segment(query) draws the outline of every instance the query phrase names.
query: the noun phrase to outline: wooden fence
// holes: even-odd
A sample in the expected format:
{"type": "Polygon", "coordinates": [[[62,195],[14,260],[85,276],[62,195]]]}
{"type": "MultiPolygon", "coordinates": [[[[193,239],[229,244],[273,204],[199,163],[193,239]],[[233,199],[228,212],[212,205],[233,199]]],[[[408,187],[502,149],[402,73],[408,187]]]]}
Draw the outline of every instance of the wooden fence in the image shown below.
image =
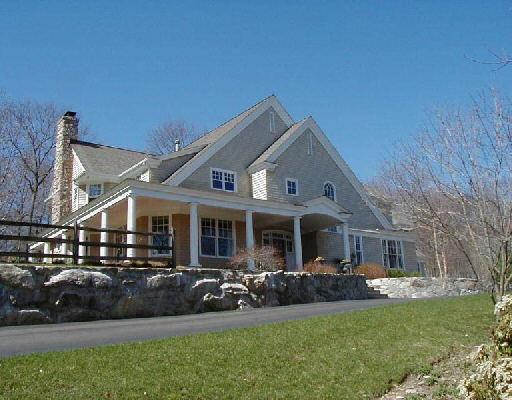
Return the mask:
{"type": "Polygon", "coordinates": [[[92,262],[108,261],[112,262],[129,261],[140,261],[144,262],[155,261],[162,261],[175,267],[175,254],[174,250],[175,240],[174,230],[168,233],[152,233],[118,229],[109,229],[86,227],[81,226],[76,223],[72,225],[60,225],[4,220],[0,220],[0,227],[8,227],[21,229],[26,228],[24,233],[0,232],[0,241],[13,242],[27,242],[25,251],[0,249],[0,258],[22,258],[28,261],[32,259],[72,259],[73,264],[78,264],[81,260],[92,262]],[[142,236],[147,237],[149,242],[152,237],[169,236],[169,246],[165,246],[150,244],[131,244],[120,242],[113,242],[109,241],[103,242],[80,240],[80,231],[121,235],[135,235],[135,238],[142,236]],[[65,254],[58,253],[30,252],[30,246],[38,243],[67,244],[67,250],[65,254]],[[122,250],[135,249],[155,250],[160,253],[169,251],[169,255],[153,255],[129,257],[122,250]],[[117,249],[116,255],[98,256],[87,255],[87,249],[93,247],[101,247],[117,249]],[[57,237],[51,238],[38,235],[38,229],[64,231],[67,238],[57,237]],[[36,233],[31,233],[35,227],[36,233]]]}

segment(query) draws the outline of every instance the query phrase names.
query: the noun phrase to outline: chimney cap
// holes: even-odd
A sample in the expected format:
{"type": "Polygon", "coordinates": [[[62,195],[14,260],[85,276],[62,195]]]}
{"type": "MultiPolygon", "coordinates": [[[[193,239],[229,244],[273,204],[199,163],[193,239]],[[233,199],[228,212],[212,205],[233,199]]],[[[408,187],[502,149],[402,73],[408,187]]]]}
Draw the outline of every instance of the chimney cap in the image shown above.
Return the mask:
{"type": "Polygon", "coordinates": [[[76,116],[76,112],[72,111],[67,111],[64,113],[64,117],[74,117],[76,116]]]}

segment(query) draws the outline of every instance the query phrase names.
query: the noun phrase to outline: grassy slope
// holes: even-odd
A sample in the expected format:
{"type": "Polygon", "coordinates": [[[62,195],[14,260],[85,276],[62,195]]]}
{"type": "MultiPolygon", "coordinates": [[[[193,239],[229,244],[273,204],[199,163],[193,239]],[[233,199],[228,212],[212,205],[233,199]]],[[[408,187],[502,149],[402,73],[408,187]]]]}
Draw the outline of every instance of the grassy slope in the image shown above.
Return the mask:
{"type": "Polygon", "coordinates": [[[224,332],[81,350],[0,359],[0,398],[17,399],[61,398],[72,399],[91,398],[163,398],[168,399],[209,398],[252,398],[263,399],[274,398],[363,399],[384,392],[392,381],[401,380],[405,374],[426,364],[434,357],[444,354],[453,346],[464,344],[476,344],[485,340],[487,330],[492,321],[492,307],[487,295],[461,298],[421,301],[365,311],[262,326],[256,328],[231,330],[224,332]]]}

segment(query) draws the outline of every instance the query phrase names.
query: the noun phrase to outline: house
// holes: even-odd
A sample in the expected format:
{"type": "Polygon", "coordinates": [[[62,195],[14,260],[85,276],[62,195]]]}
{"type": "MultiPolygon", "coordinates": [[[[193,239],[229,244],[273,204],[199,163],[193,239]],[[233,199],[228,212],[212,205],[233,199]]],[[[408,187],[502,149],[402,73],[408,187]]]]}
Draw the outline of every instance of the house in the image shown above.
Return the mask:
{"type": "MultiPolygon", "coordinates": [[[[52,222],[67,225],[75,222],[86,226],[158,233],[152,240],[164,244],[171,228],[175,233],[175,259],[177,265],[212,267],[222,266],[241,249],[261,245],[272,245],[283,254],[288,270],[301,270],[305,262],[321,256],[330,261],[352,258],[356,264],[374,262],[390,267],[417,270],[415,238],[413,233],[394,228],[386,216],[372,202],[360,182],[312,117],[295,122],[274,95],[270,96],[204,135],[187,146],[165,155],[159,156],[77,140],[77,119],[75,113],[67,112],[58,123],[52,202],[52,222]]],[[[114,240],[146,244],[148,239],[129,234],[124,237],[107,237],[107,233],[97,234],[91,233],[88,239],[102,242],[114,240]]],[[[158,254],[148,249],[127,249],[127,256],[167,256],[169,252],[158,254]]],[[[93,255],[112,255],[112,249],[91,247],[87,250],[93,255]]],[[[55,237],[63,233],[55,230],[48,235],[55,237]]],[[[50,251],[67,251],[60,247],[50,251]]]]}

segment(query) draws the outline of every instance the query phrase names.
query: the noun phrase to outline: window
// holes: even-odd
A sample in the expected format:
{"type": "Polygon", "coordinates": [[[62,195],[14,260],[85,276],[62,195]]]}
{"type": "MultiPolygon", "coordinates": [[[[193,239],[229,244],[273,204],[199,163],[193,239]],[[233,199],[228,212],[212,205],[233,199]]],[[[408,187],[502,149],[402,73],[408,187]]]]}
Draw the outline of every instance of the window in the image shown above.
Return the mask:
{"type": "Polygon", "coordinates": [[[222,190],[232,192],[236,192],[236,176],[235,172],[218,169],[211,169],[211,188],[218,190],[222,190]]]}
{"type": "Polygon", "coordinates": [[[390,268],[396,268],[403,269],[404,267],[402,247],[402,241],[382,239],[382,243],[383,261],[384,266],[390,268]]]}
{"type": "Polygon", "coordinates": [[[275,133],[276,131],[275,118],[275,114],[272,110],[271,112],[270,110],[269,117],[270,133],[275,133]]]}
{"type": "MultiPolygon", "coordinates": [[[[153,232],[151,244],[156,246],[170,247],[169,224],[169,216],[151,216],[151,234],[153,232]]],[[[151,255],[169,255],[171,250],[156,249],[151,249],[151,255]]]]}
{"type": "Polygon", "coordinates": [[[310,131],[308,134],[308,155],[312,155],[313,153],[313,135],[310,131]]]}
{"type": "Polygon", "coordinates": [[[326,229],[329,231],[327,232],[336,233],[338,232],[338,230],[337,226],[332,226],[326,229]]]}
{"type": "Polygon", "coordinates": [[[286,181],[286,192],[288,195],[292,195],[297,196],[298,194],[298,183],[297,179],[287,178],[286,181]]]}
{"type": "Polygon", "coordinates": [[[355,261],[356,266],[360,265],[364,262],[363,257],[363,240],[362,236],[358,235],[356,235],[352,238],[354,238],[355,261]]]}
{"type": "Polygon", "coordinates": [[[98,197],[101,196],[102,192],[102,184],[90,184],[88,188],[88,193],[89,201],[93,200],[98,197]]]}
{"type": "Polygon", "coordinates": [[[325,196],[330,199],[330,200],[335,201],[336,196],[335,195],[335,188],[333,184],[329,182],[326,182],[324,185],[324,196],[325,196]]]}
{"type": "Polygon", "coordinates": [[[210,218],[201,218],[201,256],[220,257],[228,258],[233,256],[234,252],[234,244],[233,225],[232,221],[224,220],[218,220],[210,218]]]}

